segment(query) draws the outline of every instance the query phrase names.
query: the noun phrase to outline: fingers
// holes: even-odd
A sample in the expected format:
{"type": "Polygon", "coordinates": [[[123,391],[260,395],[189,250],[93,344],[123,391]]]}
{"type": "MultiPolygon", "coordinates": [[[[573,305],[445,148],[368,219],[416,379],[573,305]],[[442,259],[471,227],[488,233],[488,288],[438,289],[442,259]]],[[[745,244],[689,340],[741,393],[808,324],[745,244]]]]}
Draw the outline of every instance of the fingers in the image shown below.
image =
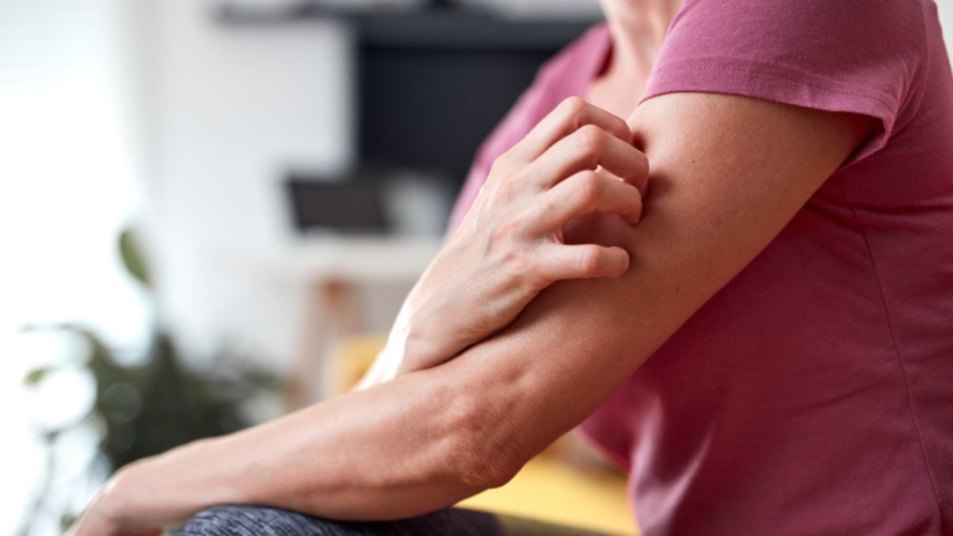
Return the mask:
{"type": "Polygon", "coordinates": [[[633,135],[624,120],[579,98],[568,98],[538,124],[527,136],[494,163],[503,176],[508,176],[524,184],[531,183],[545,190],[581,170],[602,167],[636,187],[645,195],[648,183],[649,165],[646,156],[632,144],[633,135]]]}
{"type": "Polygon", "coordinates": [[[612,277],[619,277],[628,270],[630,259],[628,253],[621,247],[611,247],[589,244],[574,245],[552,244],[544,247],[537,253],[536,258],[537,268],[541,276],[552,281],[568,279],[612,277]]]}
{"type": "Polygon", "coordinates": [[[509,151],[524,164],[535,160],[558,141],[586,125],[592,125],[623,142],[631,144],[633,136],[626,122],[622,119],[577,97],[570,97],[562,102],[549,114],[538,123],[523,139],[509,151]]]}
{"type": "Polygon", "coordinates": [[[532,177],[537,177],[542,187],[548,188],[577,172],[588,169],[596,169],[599,165],[644,193],[648,182],[649,164],[645,155],[628,142],[624,142],[593,125],[587,125],[558,141],[534,162],[528,165],[525,174],[532,177]]]}
{"type": "Polygon", "coordinates": [[[642,197],[638,189],[603,171],[586,170],[575,174],[541,195],[537,201],[532,219],[536,231],[544,231],[561,229],[570,221],[587,214],[595,212],[612,213],[617,214],[630,223],[634,224],[640,220],[642,212],[642,197]]]}
{"type": "Polygon", "coordinates": [[[627,124],[619,117],[576,98],[563,102],[515,146],[495,161],[487,181],[490,202],[492,206],[516,208],[522,229],[530,232],[530,239],[548,241],[531,250],[538,275],[549,282],[566,279],[612,277],[625,273],[629,265],[629,255],[624,249],[593,244],[568,245],[561,243],[561,232],[568,223],[582,216],[596,212],[617,214],[629,223],[638,223],[642,213],[642,196],[648,185],[649,166],[646,156],[633,145],[633,135],[627,124]]]}

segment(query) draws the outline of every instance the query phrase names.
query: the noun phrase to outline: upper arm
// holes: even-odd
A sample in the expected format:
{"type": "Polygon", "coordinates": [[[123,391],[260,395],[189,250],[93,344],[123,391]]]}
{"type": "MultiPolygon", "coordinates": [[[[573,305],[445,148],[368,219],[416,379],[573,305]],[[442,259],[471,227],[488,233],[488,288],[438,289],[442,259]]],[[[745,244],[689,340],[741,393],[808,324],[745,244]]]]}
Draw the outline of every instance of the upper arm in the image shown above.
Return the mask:
{"type": "Polygon", "coordinates": [[[568,232],[579,239],[624,246],[632,259],[630,270],[620,278],[560,282],[542,293],[509,328],[439,368],[441,375],[461,387],[461,396],[471,396],[480,409],[472,428],[474,440],[485,446],[474,461],[477,472],[494,467],[489,457],[506,460],[512,465],[501,470],[509,474],[531,455],[582,420],[716,292],[748,264],[775,237],[815,191],[854,150],[873,126],[873,120],[862,116],[822,112],[743,97],[700,93],[676,93],[653,98],[640,105],[629,121],[651,164],[650,191],[643,220],[633,228],[612,215],[589,218],[568,232]]]}

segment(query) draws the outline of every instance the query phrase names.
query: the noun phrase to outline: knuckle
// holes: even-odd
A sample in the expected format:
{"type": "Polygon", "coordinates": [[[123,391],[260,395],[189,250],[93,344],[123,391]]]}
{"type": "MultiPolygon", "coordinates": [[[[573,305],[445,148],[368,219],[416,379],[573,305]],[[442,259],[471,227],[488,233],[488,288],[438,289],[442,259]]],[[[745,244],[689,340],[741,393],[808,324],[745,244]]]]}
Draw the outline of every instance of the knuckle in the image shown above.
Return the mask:
{"type": "Polygon", "coordinates": [[[532,275],[532,260],[519,237],[523,230],[524,226],[521,218],[515,218],[497,226],[491,234],[489,254],[492,264],[498,268],[501,272],[516,281],[522,281],[532,275]]]}
{"type": "Polygon", "coordinates": [[[545,256],[545,252],[542,248],[538,248],[534,253],[528,256],[528,268],[523,277],[522,281],[531,288],[536,289],[541,289],[547,286],[553,282],[549,267],[547,265],[549,262],[545,256]]]}
{"type": "Polygon", "coordinates": [[[520,282],[530,282],[533,278],[533,265],[531,257],[520,249],[513,248],[509,248],[504,258],[504,262],[506,270],[515,281],[520,282]]]}
{"type": "Polygon", "coordinates": [[[510,245],[515,241],[518,230],[518,226],[511,220],[505,220],[496,225],[490,233],[490,242],[489,246],[496,251],[504,251],[508,249],[510,245]]]}
{"type": "Polygon", "coordinates": [[[581,273],[589,275],[598,273],[600,267],[601,261],[599,252],[596,248],[588,247],[581,250],[578,257],[578,268],[581,273]]]}
{"type": "Polygon", "coordinates": [[[495,184],[495,198],[497,203],[505,202],[511,200],[516,197],[521,186],[524,182],[520,172],[516,171],[505,174],[498,177],[495,184]]]}
{"type": "Polygon", "coordinates": [[[495,159],[491,166],[490,173],[491,175],[500,174],[500,173],[505,174],[514,168],[514,156],[510,150],[503,153],[495,159]]]}
{"type": "Polygon", "coordinates": [[[612,122],[613,128],[617,131],[619,135],[624,137],[630,142],[632,138],[632,132],[625,120],[623,118],[616,116],[612,116],[612,122]]]}
{"type": "Polygon", "coordinates": [[[575,120],[581,118],[585,111],[588,105],[583,99],[577,96],[571,96],[560,102],[560,107],[567,118],[571,120],[575,120]]]}
{"type": "Polygon", "coordinates": [[[505,280],[513,283],[518,287],[533,287],[537,282],[537,271],[532,254],[524,247],[511,241],[496,252],[496,260],[493,264],[498,268],[498,272],[505,280]]]}
{"type": "Polygon", "coordinates": [[[580,127],[578,131],[580,138],[580,143],[584,144],[584,146],[592,148],[597,148],[601,146],[603,142],[605,134],[601,128],[595,125],[587,124],[580,127]]]}
{"type": "Polygon", "coordinates": [[[548,215],[556,213],[559,209],[561,204],[560,200],[551,195],[544,195],[539,197],[536,203],[536,218],[537,220],[548,215]]]}
{"type": "Polygon", "coordinates": [[[509,175],[498,176],[492,187],[493,191],[492,199],[496,205],[499,201],[511,198],[513,194],[513,186],[512,181],[509,175]]]}
{"type": "Polygon", "coordinates": [[[585,125],[577,130],[578,142],[578,147],[583,156],[591,161],[592,167],[595,167],[596,161],[605,143],[605,133],[599,127],[592,125],[585,125]]]}
{"type": "Polygon", "coordinates": [[[579,175],[577,181],[577,196],[582,202],[589,203],[593,203],[597,201],[602,194],[603,187],[601,179],[597,173],[590,171],[586,171],[579,175]]]}
{"type": "MultiPolygon", "coordinates": [[[[502,161],[498,159],[491,168],[490,175],[492,181],[500,196],[505,199],[511,198],[521,191],[535,184],[530,168],[523,166],[518,166],[508,160],[502,161]]],[[[486,180],[489,184],[490,179],[486,180]]]]}

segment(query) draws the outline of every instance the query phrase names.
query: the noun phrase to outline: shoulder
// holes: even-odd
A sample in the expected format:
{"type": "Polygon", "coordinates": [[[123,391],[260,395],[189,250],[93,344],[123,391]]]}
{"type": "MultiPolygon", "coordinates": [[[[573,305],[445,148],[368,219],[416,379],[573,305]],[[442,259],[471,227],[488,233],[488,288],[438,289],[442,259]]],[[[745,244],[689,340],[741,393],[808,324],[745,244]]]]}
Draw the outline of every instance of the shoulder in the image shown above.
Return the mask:
{"type": "Polygon", "coordinates": [[[900,112],[911,97],[911,90],[924,62],[927,38],[924,21],[924,10],[928,0],[686,0],[686,4],[673,22],[653,72],[645,98],[673,92],[695,91],[733,94],[830,112],[848,112],[874,117],[882,123],[882,134],[870,146],[871,150],[882,145],[889,135],[900,112]]]}
{"type": "Polygon", "coordinates": [[[671,29],[674,33],[707,28],[721,31],[696,36],[703,40],[744,44],[760,44],[753,52],[794,43],[811,48],[836,45],[835,52],[859,45],[878,51],[892,50],[909,53],[914,50],[921,50],[925,31],[925,13],[933,0],[686,0],[684,7],[673,22],[671,29]]]}

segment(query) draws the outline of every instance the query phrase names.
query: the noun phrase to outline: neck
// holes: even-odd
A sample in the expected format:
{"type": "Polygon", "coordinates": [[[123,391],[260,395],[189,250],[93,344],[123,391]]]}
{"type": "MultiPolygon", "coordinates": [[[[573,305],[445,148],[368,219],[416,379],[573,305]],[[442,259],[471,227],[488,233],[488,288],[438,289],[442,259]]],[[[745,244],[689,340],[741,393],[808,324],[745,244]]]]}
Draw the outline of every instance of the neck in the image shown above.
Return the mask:
{"type": "Polygon", "coordinates": [[[603,0],[602,2],[613,40],[613,54],[605,74],[616,76],[626,76],[650,71],[656,56],[663,42],[667,29],[682,6],[683,0],[603,0]]]}

